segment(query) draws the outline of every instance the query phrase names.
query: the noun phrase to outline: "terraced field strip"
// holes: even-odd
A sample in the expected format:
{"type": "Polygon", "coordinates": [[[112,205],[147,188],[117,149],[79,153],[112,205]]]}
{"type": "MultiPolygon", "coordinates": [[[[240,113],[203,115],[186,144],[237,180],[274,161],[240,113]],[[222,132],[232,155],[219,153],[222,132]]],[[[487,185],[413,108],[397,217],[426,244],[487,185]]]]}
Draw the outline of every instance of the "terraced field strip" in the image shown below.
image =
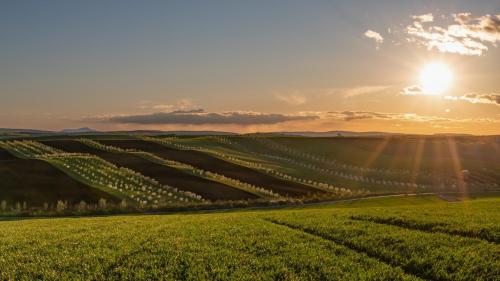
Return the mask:
{"type": "Polygon", "coordinates": [[[379,137],[367,138],[305,138],[276,137],[268,139],[289,151],[297,151],[304,156],[320,160],[335,157],[339,161],[344,161],[348,167],[359,169],[363,163],[368,161],[373,152],[379,150],[378,156],[372,161],[372,167],[379,171],[411,176],[417,168],[418,172],[417,181],[432,184],[456,177],[456,173],[452,167],[453,157],[450,153],[450,145],[455,145],[460,162],[464,165],[463,169],[470,169],[471,184],[489,186],[498,182],[500,176],[495,172],[499,167],[495,160],[499,157],[498,143],[494,137],[483,137],[464,139],[449,137],[389,137],[383,138],[379,137]],[[419,167],[414,167],[415,164],[412,159],[416,158],[417,152],[421,158],[419,167]],[[436,151],[440,151],[440,156],[436,158],[436,151]],[[405,157],[410,155],[415,157],[405,157]]]}
{"type": "Polygon", "coordinates": [[[230,154],[223,153],[217,150],[211,149],[207,149],[203,147],[186,145],[177,139],[172,137],[166,138],[161,138],[143,137],[144,140],[158,143],[162,145],[176,149],[185,150],[193,150],[209,154],[215,157],[234,164],[244,166],[248,168],[267,173],[271,176],[290,182],[294,182],[311,187],[329,194],[329,197],[343,198],[363,195],[367,194],[367,190],[357,190],[353,191],[347,188],[333,186],[327,183],[316,181],[317,180],[306,179],[289,175],[268,166],[263,163],[268,161],[245,160],[230,154]]]}
{"type": "Polygon", "coordinates": [[[153,142],[141,140],[99,140],[105,144],[115,146],[124,149],[137,149],[151,153],[163,158],[188,164],[200,169],[223,175],[247,183],[264,188],[285,196],[302,196],[313,193],[322,191],[309,186],[279,179],[246,167],[229,162],[202,152],[191,150],[182,150],[169,147],[153,142]]]}
{"type": "Polygon", "coordinates": [[[35,159],[19,158],[13,155],[6,150],[0,147],[0,200],[5,200],[11,207],[17,202],[27,202],[29,207],[35,206],[41,207],[43,203],[54,204],[60,200],[67,201],[72,204],[76,204],[82,200],[86,202],[97,202],[101,197],[111,202],[118,202],[119,198],[112,195],[99,189],[92,188],[85,184],[74,179],[45,161],[35,159]]]}
{"type": "Polygon", "coordinates": [[[122,199],[129,202],[140,206],[149,204],[155,206],[175,203],[176,204],[188,202],[200,202],[200,197],[194,194],[187,192],[178,190],[169,186],[160,184],[156,181],[132,170],[118,167],[94,155],[82,153],[68,153],[43,144],[38,142],[30,141],[9,141],[5,142],[0,142],[0,146],[17,156],[23,159],[30,159],[46,161],[75,179],[90,186],[104,191],[122,199]]]}
{"type": "Polygon", "coordinates": [[[79,139],[79,141],[91,147],[105,151],[120,153],[127,153],[141,157],[152,162],[156,163],[180,170],[188,174],[224,184],[253,194],[259,197],[268,198],[279,198],[280,195],[264,188],[252,185],[235,179],[229,178],[223,175],[203,170],[188,164],[182,162],[166,159],[152,153],[137,149],[132,149],[130,148],[124,149],[120,147],[102,143],[94,140],[84,139],[79,139]]]}
{"type": "Polygon", "coordinates": [[[238,189],[183,172],[177,169],[173,168],[147,160],[140,156],[124,153],[109,152],[94,148],[75,140],[52,140],[50,141],[41,141],[45,144],[63,150],[70,152],[87,153],[98,156],[115,165],[136,171],[157,181],[163,184],[178,188],[180,190],[192,192],[201,196],[202,198],[210,200],[238,200],[255,199],[259,197],[243,190],[238,189]]]}
{"type": "Polygon", "coordinates": [[[348,181],[367,185],[386,186],[403,189],[419,189],[426,190],[431,186],[407,180],[411,175],[406,171],[402,171],[379,169],[367,167],[353,166],[315,155],[311,155],[302,151],[288,147],[272,140],[271,138],[265,137],[248,136],[244,137],[239,136],[237,137],[226,137],[227,141],[238,147],[248,147],[250,152],[265,158],[281,162],[285,162],[301,169],[308,169],[328,178],[336,180],[348,181]]]}

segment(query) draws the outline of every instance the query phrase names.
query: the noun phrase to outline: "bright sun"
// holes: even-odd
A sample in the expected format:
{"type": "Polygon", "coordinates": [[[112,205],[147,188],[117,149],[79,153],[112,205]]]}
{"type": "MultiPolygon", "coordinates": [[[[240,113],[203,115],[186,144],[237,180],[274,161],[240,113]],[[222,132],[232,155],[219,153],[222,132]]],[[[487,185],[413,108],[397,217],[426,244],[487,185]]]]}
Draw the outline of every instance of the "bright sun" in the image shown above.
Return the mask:
{"type": "Polygon", "coordinates": [[[446,91],[451,85],[453,78],[452,72],[446,64],[442,63],[430,63],[425,66],[422,70],[420,74],[420,85],[422,90],[425,94],[434,95],[439,95],[446,91]]]}

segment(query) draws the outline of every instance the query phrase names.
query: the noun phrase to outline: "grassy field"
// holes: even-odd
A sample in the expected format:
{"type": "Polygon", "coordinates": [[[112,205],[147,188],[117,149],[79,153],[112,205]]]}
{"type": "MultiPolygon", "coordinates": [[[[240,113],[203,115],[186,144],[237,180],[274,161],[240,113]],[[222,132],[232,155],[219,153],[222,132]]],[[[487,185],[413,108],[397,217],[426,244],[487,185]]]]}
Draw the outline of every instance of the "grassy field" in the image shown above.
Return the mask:
{"type": "Polygon", "coordinates": [[[431,196],[409,197],[358,200],[356,203],[274,210],[246,211],[102,217],[40,219],[0,221],[0,279],[95,280],[497,280],[500,275],[500,248],[498,241],[500,234],[499,197],[489,197],[455,203],[450,203],[431,196]]]}
{"type": "Polygon", "coordinates": [[[75,180],[46,162],[40,160],[22,159],[13,156],[0,147],[0,200],[5,200],[11,208],[14,204],[26,202],[30,208],[32,205],[41,206],[43,203],[54,204],[59,200],[67,201],[73,204],[83,201],[96,203],[101,197],[112,202],[119,202],[118,198],[111,195],[98,189],[95,189],[75,180]]]}

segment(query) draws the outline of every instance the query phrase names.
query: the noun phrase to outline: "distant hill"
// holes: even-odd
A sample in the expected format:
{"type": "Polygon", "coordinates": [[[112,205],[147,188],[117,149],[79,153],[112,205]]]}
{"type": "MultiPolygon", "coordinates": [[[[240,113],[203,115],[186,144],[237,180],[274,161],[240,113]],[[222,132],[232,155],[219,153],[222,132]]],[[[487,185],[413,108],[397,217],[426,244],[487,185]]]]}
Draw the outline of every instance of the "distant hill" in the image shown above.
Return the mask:
{"type": "Polygon", "coordinates": [[[99,131],[92,129],[91,129],[87,127],[82,127],[84,128],[70,129],[64,129],[60,131],[60,133],[67,134],[73,134],[90,133],[95,133],[99,131]]]}
{"type": "Polygon", "coordinates": [[[396,133],[378,132],[363,132],[341,131],[335,131],[319,132],[305,131],[300,132],[282,132],[262,133],[265,135],[273,135],[292,136],[315,137],[331,137],[344,136],[348,137],[363,136],[375,136],[398,135],[404,135],[396,133]]]}
{"type": "Polygon", "coordinates": [[[32,134],[45,134],[54,133],[53,131],[41,130],[29,129],[25,129],[7,128],[0,128],[0,133],[7,133],[32,134]]]}
{"type": "Polygon", "coordinates": [[[137,134],[158,135],[180,135],[191,136],[212,135],[239,135],[236,133],[231,132],[215,131],[171,131],[151,130],[136,130],[132,131],[110,131],[105,133],[124,134],[137,134]]]}

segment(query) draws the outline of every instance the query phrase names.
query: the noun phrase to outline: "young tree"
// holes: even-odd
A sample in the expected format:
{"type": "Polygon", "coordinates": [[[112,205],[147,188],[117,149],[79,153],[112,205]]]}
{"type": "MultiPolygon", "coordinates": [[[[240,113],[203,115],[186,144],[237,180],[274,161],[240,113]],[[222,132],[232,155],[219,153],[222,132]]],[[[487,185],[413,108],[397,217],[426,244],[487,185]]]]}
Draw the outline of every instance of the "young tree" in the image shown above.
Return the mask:
{"type": "Polygon", "coordinates": [[[122,209],[126,209],[127,207],[127,203],[125,199],[123,199],[120,204],[120,208],[122,209]]]}
{"type": "Polygon", "coordinates": [[[82,200],[77,206],[78,211],[83,211],[87,209],[87,205],[85,201],[82,200]]]}
{"type": "Polygon", "coordinates": [[[62,211],[66,209],[66,205],[63,201],[59,200],[57,203],[56,208],[57,211],[62,211]]]}
{"type": "Polygon", "coordinates": [[[106,199],[102,198],[100,200],[99,198],[98,205],[100,209],[105,209],[107,208],[107,204],[106,199]]]}

